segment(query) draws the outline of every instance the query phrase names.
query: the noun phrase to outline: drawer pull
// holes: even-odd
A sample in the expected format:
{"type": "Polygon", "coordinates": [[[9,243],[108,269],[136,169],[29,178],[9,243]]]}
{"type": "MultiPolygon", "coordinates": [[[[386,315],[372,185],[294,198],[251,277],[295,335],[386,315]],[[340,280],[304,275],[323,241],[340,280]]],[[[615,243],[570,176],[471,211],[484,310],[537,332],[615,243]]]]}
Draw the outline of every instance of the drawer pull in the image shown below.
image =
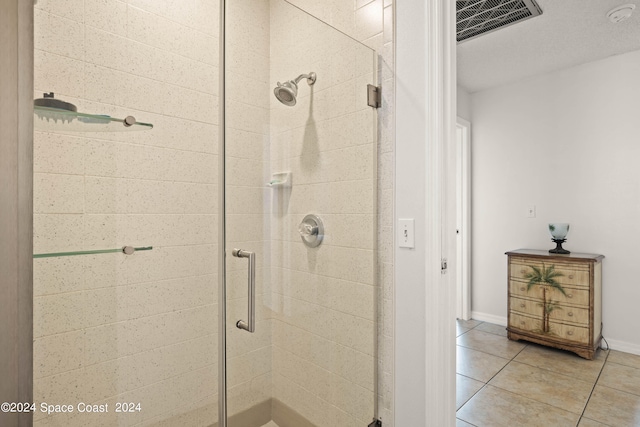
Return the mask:
{"type": "Polygon", "coordinates": [[[568,330],[567,335],[572,336],[574,332],[573,331],[569,331],[568,330]]]}
{"type": "Polygon", "coordinates": [[[570,317],[572,317],[574,315],[573,312],[569,312],[568,315],[570,317]]]}
{"type": "Polygon", "coordinates": [[[521,308],[525,308],[526,306],[526,304],[525,303],[521,303],[520,306],[521,308]]]}
{"type": "Polygon", "coordinates": [[[520,321],[521,326],[522,325],[525,325],[525,321],[520,321]]]}
{"type": "Polygon", "coordinates": [[[572,298],[573,296],[573,294],[569,294],[568,293],[567,298],[572,298]]]}
{"type": "Polygon", "coordinates": [[[520,287],[520,291],[525,291],[525,287],[520,287]]]}
{"type": "Polygon", "coordinates": [[[526,270],[525,269],[521,269],[521,273],[524,274],[526,273],[526,270]]]}
{"type": "Polygon", "coordinates": [[[573,279],[574,277],[574,275],[569,275],[568,277],[569,279],[573,279]]]}

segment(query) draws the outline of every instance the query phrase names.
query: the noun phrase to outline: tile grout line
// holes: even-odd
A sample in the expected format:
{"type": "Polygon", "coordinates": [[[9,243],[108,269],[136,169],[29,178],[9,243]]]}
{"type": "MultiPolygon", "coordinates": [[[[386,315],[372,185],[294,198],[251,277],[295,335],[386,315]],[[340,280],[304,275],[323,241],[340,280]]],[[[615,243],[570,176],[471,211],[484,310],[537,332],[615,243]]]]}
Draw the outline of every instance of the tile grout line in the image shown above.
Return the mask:
{"type": "Polygon", "coordinates": [[[508,362],[507,364],[511,362],[513,360],[508,358],[509,357],[498,356],[494,354],[486,352],[487,351],[480,350],[460,344],[456,344],[457,347],[462,347],[466,349],[472,350],[478,352],[483,353],[483,354],[499,358],[506,360],[508,360],[508,362]]]}
{"type": "MultiPolygon", "coordinates": [[[[469,401],[481,391],[486,388],[487,385],[486,382],[483,386],[474,393],[466,400],[464,402],[456,411],[456,417],[457,419],[457,414],[459,410],[463,408],[469,401]]],[[[460,419],[470,424],[469,422],[461,418],[460,419]]]]}
{"type": "MultiPolygon", "coordinates": [[[[588,398],[585,404],[582,412],[578,421],[579,426],[580,422],[584,417],[584,415],[591,399],[593,395],[593,393],[598,382],[607,363],[609,355],[610,355],[610,349],[608,349],[606,355],[605,360],[599,373],[593,384],[593,386],[588,398]]],[[[597,420],[595,421],[602,422],[598,420],[597,420]]]]}
{"type": "Polygon", "coordinates": [[[464,422],[465,423],[474,427],[478,427],[478,426],[467,421],[461,418],[458,418],[456,415],[456,419],[457,419],[464,422]]]}
{"type": "MultiPolygon", "coordinates": [[[[528,344],[525,344],[521,350],[515,355],[495,374],[487,381],[486,385],[489,385],[489,382],[495,378],[498,374],[514,361],[515,357],[527,347],[528,347],[528,344]]],[[[494,387],[499,388],[501,388],[496,386],[492,385],[494,387]]],[[[505,390],[508,391],[510,390],[505,390]]]]}
{"type": "MultiPolygon", "coordinates": [[[[464,347],[465,348],[476,351],[481,352],[488,355],[501,358],[509,361],[507,364],[514,360],[529,344],[521,343],[519,344],[523,344],[523,347],[511,358],[500,356],[481,350],[461,344],[456,344],[456,346],[464,347]]],[[[457,336],[456,335],[456,340],[469,332],[482,324],[487,322],[483,322],[480,324],[475,326],[475,327],[468,330],[457,336]]],[[[502,335],[482,330],[478,331],[486,333],[499,337],[506,338],[502,335]]],[[[518,341],[513,343],[519,343],[518,341]]]]}

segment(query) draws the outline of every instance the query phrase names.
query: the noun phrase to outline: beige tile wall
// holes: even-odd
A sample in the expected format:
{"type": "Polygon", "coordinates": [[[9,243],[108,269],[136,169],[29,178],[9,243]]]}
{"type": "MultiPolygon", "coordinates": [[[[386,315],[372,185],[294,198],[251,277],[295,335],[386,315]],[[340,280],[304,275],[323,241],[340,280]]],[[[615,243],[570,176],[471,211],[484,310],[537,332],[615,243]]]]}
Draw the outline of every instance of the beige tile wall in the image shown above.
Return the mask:
{"type": "Polygon", "coordinates": [[[125,245],[152,245],[155,249],[128,257],[118,254],[39,259],[34,261],[34,401],[56,403],[110,403],[110,414],[35,416],[35,425],[121,425],[150,424],[177,417],[190,425],[209,425],[217,419],[217,289],[218,3],[210,0],[162,1],[71,0],[67,1],[39,0],[35,10],[35,96],[51,91],[77,105],[80,111],[117,116],[134,115],[138,120],[154,123],[153,131],[122,133],[72,133],[35,131],[35,200],[34,239],[35,253],[121,247],[125,245]],[[141,402],[142,412],[133,414],[115,414],[114,403],[120,401],[141,402]]]}

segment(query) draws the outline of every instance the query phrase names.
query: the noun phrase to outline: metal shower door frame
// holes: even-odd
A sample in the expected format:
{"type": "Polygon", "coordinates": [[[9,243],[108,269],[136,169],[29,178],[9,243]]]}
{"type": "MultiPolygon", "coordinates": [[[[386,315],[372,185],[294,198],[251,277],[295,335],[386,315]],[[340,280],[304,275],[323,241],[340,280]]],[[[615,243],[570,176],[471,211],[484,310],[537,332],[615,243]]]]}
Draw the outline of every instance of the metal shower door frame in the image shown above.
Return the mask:
{"type": "Polygon", "coordinates": [[[218,348],[218,427],[227,427],[227,375],[226,344],[227,340],[226,331],[226,223],[226,206],[225,202],[226,190],[226,164],[225,160],[226,154],[226,79],[225,48],[226,42],[225,38],[226,32],[226,0],[220,0],[219,23],[219,101],[220,105],[219,112],[219,148],[218,152],[219,158],[219,210],[218,275],[218,323],[219,327],[218,348]]]}

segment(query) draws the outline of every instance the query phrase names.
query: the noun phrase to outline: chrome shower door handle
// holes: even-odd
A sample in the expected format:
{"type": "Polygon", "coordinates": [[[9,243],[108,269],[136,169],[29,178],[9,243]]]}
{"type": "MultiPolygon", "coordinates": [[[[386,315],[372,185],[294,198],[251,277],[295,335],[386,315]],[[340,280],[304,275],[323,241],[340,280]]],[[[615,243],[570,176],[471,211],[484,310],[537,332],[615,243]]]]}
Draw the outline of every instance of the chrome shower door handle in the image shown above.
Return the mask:
{"type": "Polygon", "coordinates": [[[248,258],[248,319],[246,322],[243,320],[239,320],[236,324],[237,328],[246,330],[252,334],[255,330],[255,252],[246,251],[241,249],[233,249],[232,254],[234,257],[243,258],[248,258]]]}

